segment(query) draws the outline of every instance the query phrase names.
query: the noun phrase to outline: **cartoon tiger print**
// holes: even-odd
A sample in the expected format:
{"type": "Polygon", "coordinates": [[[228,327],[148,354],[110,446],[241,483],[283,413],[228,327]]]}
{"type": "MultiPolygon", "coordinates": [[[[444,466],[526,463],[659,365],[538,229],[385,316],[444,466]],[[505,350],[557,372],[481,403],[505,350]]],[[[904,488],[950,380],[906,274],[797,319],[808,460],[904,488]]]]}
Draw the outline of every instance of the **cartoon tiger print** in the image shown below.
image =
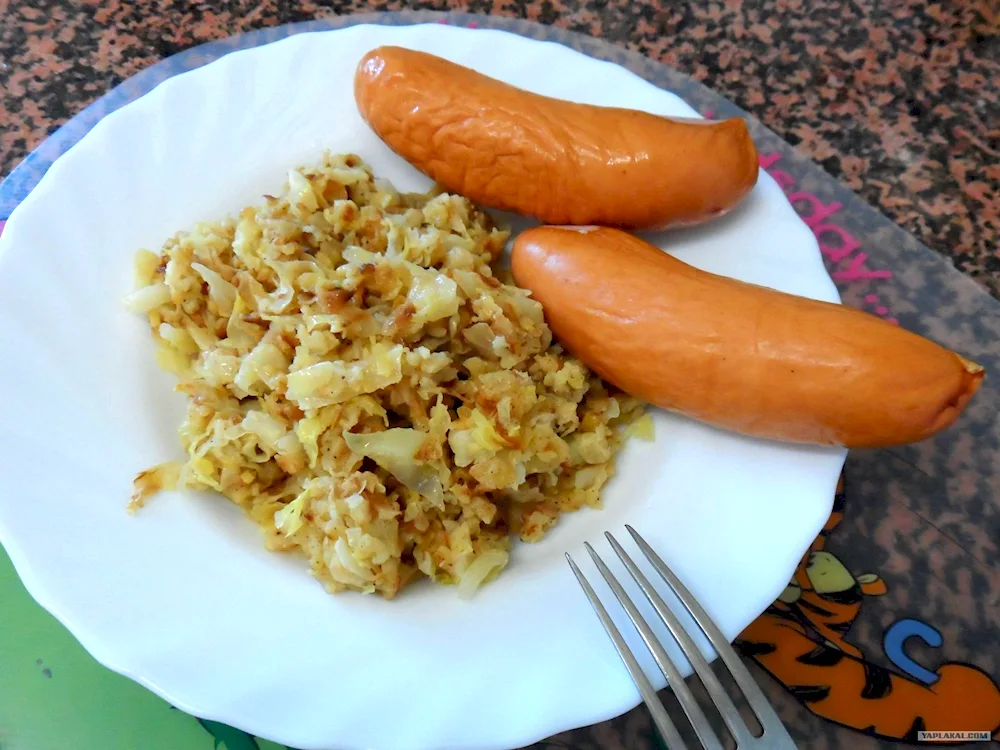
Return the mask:
{"type": "Polygon", "coordinates": [[[1000,736],[1000,690],[990,676],[972,665],[948,662],[937,669],[937,680],[930,686],[866,660],[860,650],[845,640],[845,636],[858,615],[864,596],[885,594],[885,583],[872,574],[854,577],[836,557],[824,550],[827,538],[843,517],[845,494],[841,477],[830,519],[798,566],[792,580],[781,597],[741,634],[736,644],[744,655],[751,657],[815,715],[874,737],[916,743],[918,731],[987,730],[1000,736]]]}

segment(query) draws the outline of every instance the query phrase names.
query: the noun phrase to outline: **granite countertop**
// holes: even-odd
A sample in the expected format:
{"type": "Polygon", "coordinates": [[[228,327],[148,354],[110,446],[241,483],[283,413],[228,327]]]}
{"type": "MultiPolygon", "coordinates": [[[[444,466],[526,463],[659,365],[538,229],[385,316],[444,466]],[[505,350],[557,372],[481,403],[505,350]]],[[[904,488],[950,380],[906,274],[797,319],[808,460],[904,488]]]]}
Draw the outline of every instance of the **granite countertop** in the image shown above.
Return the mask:
{"type": "Polygon", "coordinates": [[[180,0],[2,0],[0,17],[0,176],[5,175],[49,133],[120,81],[165,57],[188,47],[255,28],[359,11],[410,9],[458,10],[523,17],[598,36],[642,52],[696,78],[751,113],[931,248],[949,256],[957,266],[1000,297],[1000,96],[994,83],[1000,79],[1000,17],[990,0],[963,2],[914,0],[812,0],[754,0],[704,3],[616,2],[609,0],[483,0],[419,2],[236,0],[185,3],[180,0]]]}

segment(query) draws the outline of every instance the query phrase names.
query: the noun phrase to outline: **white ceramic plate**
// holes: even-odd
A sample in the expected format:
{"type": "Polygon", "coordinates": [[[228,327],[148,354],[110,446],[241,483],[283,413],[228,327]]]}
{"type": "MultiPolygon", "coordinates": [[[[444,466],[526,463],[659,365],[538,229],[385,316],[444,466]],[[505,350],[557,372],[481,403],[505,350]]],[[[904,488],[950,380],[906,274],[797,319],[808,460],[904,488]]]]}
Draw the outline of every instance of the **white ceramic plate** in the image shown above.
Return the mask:
{"type": "MultiPolygon", "coordinates": [[[[388,150],[365,126],[352,103],[352,72],[363,53],[386,42],[431,51],[528,89],[568,99],[694,116],[683,102],[622,69],[558,46],[499,32],[426,25],[406,27],[363,26],[300,36],[236,54],[170,80],[105,120],[56,163],[8,223],[0,244],[0,436],[0,536],[27,587],[102,663],[137,680],[183,709],[303,749],[448,750],[520,746],[568,728],[608,719],[638,704],[638,695],[562,559],[567,550],[583,562],[586,539],[611,556],[600,532],[632,523],[659,551],[732,638],[780,593],[799,557],[826,519],[844,451],[793,447],[737,437],[676,417],[657,414],[655,444],[633,442],[624,450],[603,511],[584,511],[565,519],[541,545],[517,547],[508,571],[471,601],[459,601],[453,589],[418,585],[394,602],[355,595],[327,596],[298,559],[264,552],[255,527],[224,499],[191,493],[161,496],[135,518],[124,513],[133,475],[143,468],[180,455],[176,433],[184,408],[170,377],[156,368],[146,322],[124,313],[119,300],[130,290],[132,254],[138,247],[158,248],[175,230],[237,210],[280,186],[289,166],[317,161],[324,149],[357,152],[402,189],[425,188],[429,182],[388,150]]],[[[657,238],[665,249],[702,268],[814,298],[838,301],[813,238],[772,180],[762,172],[760,183],[739,211],[709,226],[657,238]]]]}

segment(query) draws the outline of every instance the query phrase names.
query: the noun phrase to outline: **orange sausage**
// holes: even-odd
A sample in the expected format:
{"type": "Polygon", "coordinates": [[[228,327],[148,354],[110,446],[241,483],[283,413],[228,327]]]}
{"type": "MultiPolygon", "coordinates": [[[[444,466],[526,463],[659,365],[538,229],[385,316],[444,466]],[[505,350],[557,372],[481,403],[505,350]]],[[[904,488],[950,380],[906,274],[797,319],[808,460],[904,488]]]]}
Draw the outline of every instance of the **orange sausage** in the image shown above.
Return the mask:
{"type": "Polygon", "coordinates": [[[387,145],[450,192],[462,194],[474,202],[560,224],[598,224],[628,228],[648,228],[700,223],[731,209],[751,191],[758,177],[757,151],[742,119],[715,122],[693,119],[672,119],[632,110],[578,104],[529,93],[437,57],[397,47],[381,47],[366,54],[357,68],[354,84],[355,100],[362,116],[387,145]]]}
{"type": "Polygon", "coordinates": [[[512,266],[515,282],[534,293],[556,337],[571,352],[616,387],[653,404],[723,428],[750,435],[786,441],[850,447],[881,447],[924,439],[952,425],[981,383],[983,368],[930,341],[866,313],[833,304],[811,300],[700,271],[625,232],[603,228],[539,227],[520,233],[514,244],[512,266]]]}

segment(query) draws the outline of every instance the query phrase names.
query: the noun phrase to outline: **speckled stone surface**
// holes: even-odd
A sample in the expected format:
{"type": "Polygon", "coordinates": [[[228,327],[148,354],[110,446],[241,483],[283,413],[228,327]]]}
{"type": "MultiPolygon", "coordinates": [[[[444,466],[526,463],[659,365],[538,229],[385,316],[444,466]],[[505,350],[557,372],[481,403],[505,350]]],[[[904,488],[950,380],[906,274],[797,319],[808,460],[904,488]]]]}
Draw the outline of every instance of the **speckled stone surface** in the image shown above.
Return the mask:
{"type": "MultiPolygon", "coordinates": [[[[853,587],[829,593],[820,603],[839,610],[841,636],[832,652],[816,634],[798,663],[832,669],[803,686],[800,672],[781,674],[768,665],[768,653],[749,628],[741,637],[745,654],[774,678],[754,666],[755,674],[800,747],[836,750],[888,750],[899,745],[890,736],[916,746],[911,734],[893,734],[884,722],[894,717],[905,731],[927,720],[949,725],[955,706],[978,702],[993,712],[981,728],[1000,738],[1000,650],[1000,512],[997,504],[1000,493],[1000,390],[990,377],[954,430],[920,444],[882,451],[852,452],[845,469],[848,492],[837,500],[844,517],[823,551],[843,567],[853,587]],[[901,668],[899,656],[889,645],[890,633],[915,623],[939,634],[941,645],[915,644],[910,655],[930,670],[923,680],[901,668]],[[845,718],[819,696],[818,687],[855,689],[847,668],[863,669],[867,708],[845,718]],[[904,687],[918,683],[918,706],[901,697],[904,687]],[[881,592],[856,588],[873,575],[883,583],[881,592]]],[[[796,152],[758,122],[749,122],[764,167],[781,186],[819,240],[823,257],[846,302],[931,337],[979,362],[991,373],[1000,372],[1000,305],[944,261],[809,163],[801,144],[796,152]]],[[[699,110],[724,116],[744,114],[686,76],[614,44],[503,18],[486,22],[458,12],[445,18],[426,14],[392,15],[377,22],[400,23],[435,20],[464,25],[490,25],[530,37],[556,41],[595,57],[623,65],[652,83],[674,91],[699,110]]],[[[550,738],[534,746],[539,750],[630,750],[659,748],[647,711],[642,706],[617,719],[550,738]]],[[[135,78],[91,119],[142,93],[159,80],[205,62],[233,48],[267,42],[293,30],[279,29],[235,40],[228,49],[198,50],[172,58],[152,79],[135,78]]],[[[24,171],[30,181],[64,146],[56,144],[55,151],[24,171]]],[[[339,27],[351,20],[331,19],[297,31],[339,27]]],[[[768,611],[757,623],[785,626],[768,611]]],[[[0,189],[0,211],[8,194],[20,192],[17,187],[0,189]]],[[[980,171],[997,168],[995,162],[979,159],[980,171]]],[[[791,641],[777,645],[779,654],[797,646],[791,641]]],[[[805,556],[802,571],[807,579],[811,556],[805,556]]],[[[86,102],[104,92],[102,87],[89,93],[86,102]]],[[[663,694],[671,711],[673,697],[663,694]]],[[[996,224],[996,212],[985,218],[996,224]]]]}
{"type": "Polygon", "coordinates": [[[1000,92],[1000,17],[995,0],[924,2],[863,0],[847,3],[824,0],[756,0],[700,3],[612,2],[605,0],[440,0],[428,2],[217,0],[213,2],[81,0],[0,0],[0,177],[6,174],[46,135],[115,84],[164,57],[191,46],[255,28],[359,11],[410,9],[460,10],[527,18],[590,34],[641,52],[690,75],[744,108],[930,247],[949,256],[957,266],[1000,295],[1000,92]]]}

